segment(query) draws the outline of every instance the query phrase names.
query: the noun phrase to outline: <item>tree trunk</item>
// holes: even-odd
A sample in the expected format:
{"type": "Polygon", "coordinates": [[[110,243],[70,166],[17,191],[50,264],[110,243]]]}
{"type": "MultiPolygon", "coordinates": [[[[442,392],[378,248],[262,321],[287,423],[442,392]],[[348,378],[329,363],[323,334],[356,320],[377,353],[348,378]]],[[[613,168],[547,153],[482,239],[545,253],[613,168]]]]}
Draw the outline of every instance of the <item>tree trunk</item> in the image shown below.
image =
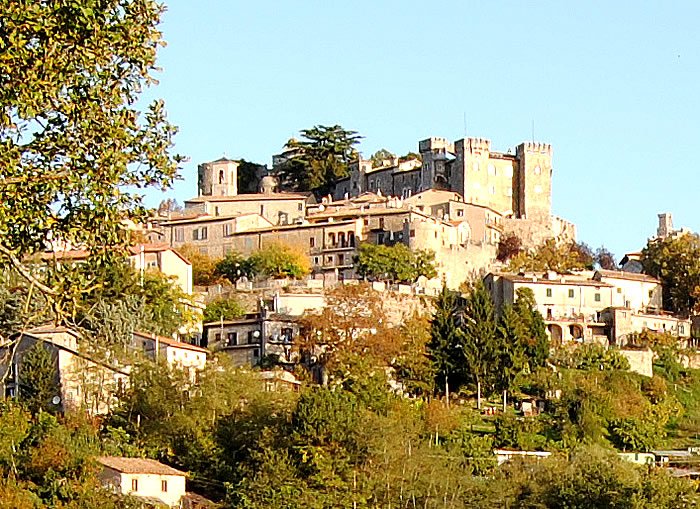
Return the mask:
{"type": "Polygon", "coordinates": [[[508,390],[504,389],[503,394],[503,410],[504,414],[506,412],[507,404],[507,391],[508,390]]]}
{"type": "Polygon", "coordinates": [[[480,411],[481,407],[481,383],[479,380],[477,383],[477,407],[480,411]]]}
{"type": "Polygon", "coordinates": [[[445,391],[447,408],[449,409],[450,404],[449,397],[450,396],[449,391],[448,377],[449,376],[445,375],[445,391]]]}

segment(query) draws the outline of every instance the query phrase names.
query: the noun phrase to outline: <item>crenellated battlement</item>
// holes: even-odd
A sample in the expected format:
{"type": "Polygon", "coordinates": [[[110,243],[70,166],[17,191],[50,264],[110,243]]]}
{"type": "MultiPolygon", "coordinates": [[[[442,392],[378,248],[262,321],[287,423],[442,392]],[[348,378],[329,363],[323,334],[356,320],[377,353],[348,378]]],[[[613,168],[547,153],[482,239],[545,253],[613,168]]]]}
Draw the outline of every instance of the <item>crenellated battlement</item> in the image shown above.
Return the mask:
{"type": "Polygon", "coordinates": [[[436,137],[432,137],[427,139],[419,141],[419,152],[422,153],[439,150],[446,150],[451,153],[454,149],[454,145],[449,141],[445,138],[436,137]]]}
{"type": "Polygon", "coordinates": [[[551,144],[539,142],[524,142],[519,145],[516,149],[516,153],[529,152],[535,152],[540,153],[545,152],[551,155],[552,151],[552,147],[551,144]]]}

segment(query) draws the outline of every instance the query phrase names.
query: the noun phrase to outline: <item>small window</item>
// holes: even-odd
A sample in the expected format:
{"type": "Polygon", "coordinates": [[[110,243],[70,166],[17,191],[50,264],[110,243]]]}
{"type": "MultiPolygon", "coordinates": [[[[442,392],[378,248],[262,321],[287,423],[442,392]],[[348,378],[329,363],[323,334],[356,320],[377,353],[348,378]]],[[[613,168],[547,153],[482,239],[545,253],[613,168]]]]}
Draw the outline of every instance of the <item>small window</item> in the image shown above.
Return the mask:
{"type": "Polygon", "coordinates": [[[568,297],[570,298],[574,298],[574,291],[573,289],[569,289],[568,292],[568,297]]]}
{"type": "Polygon", "coordinates": [[[221,333],[216,333],[215,336],[215,340],[216,342],[220,342],[221,340],[221,333]]]}
{"type": "Polygon", "coordinates": [[[412,239],[413,238],[416,236],[416,231],[415,229],[411,229],[409,233],[409,235],[412,239]]]}
{"type": "Polygon", "coordinates": [[[547,288],[546,291],[546,296],[548,297],[552,297],[552,290],[551,288],[547,288]]]}
{"type": "Polygon", "coordinates": [[[309,242],[309,244],[311,248],[315,247],[315,239],[314,237],[310,237],[309,242]]]}
{"type": "Polygon", "coordinates": [[[538,165],[534,167],[534,172],[536,175],[540,175],[541,173],[541,169],[539,165],[538,165]]]}
{"type": "Polygon", "coordinates": [[[228,346],[236,346],[237,344],[237,332],[229,332],[227,335],[227,342],[228,346]]]}
{"type": "Polygon", "coordinates": [[[167,492],[168,490],[167,480],[162,480],[161,483],[161,491],[163,492],[167,492]]]}
{"type": "Polygon", "coordinates": [[[131,490],[134,491],[138,491],[138,479],[132,479],[131,484],[131,490]]]}
{"type": "Polygon", "coordinates": [[[601,300],[601,294],[599,293],[595,293],[594,298],[595,302],[600,302],[601,300]]]}
{"type": "Polygon", "coordinates": [[[303,211],[303,203],[298,203],[298,211],[303,211]]]}
{"type": "Polygon", "coordinates": [[[653,295],[653,290],[649,290],[648,293],[650,299],[653,295]]]}
{"type": "Polygon", "coordinates": [[[457,216],[459,217],[463,217],[464,215],[464,210],[462,209],[458,209],[457,212],[457,216]]]}
{"type": "Polygon", "coordinates": [[[382,228],[382,230],[385,226],[385,220],[384,218],[380,218],[379,221],[379,228],[382,228]]]}

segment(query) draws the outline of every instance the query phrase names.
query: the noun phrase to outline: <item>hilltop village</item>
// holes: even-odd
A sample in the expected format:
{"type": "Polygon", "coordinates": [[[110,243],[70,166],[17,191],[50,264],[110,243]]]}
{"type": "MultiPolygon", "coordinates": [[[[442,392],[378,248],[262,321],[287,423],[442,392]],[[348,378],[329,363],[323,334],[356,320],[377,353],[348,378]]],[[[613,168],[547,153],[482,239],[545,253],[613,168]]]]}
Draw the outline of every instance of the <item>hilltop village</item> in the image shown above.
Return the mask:
{"type": "MultiPolygon", "coordinates": [[[[110,445],[95,457],[101,485],[147,506],[195,507],[283,507],[276,476],[295,487],[294,502],[305,508],[339,475],[339,486],[320,507],[348,506],[359,498],[404,500],[394,483],[406,481],[405,472],[391,470],[392,481],[379,491],[368,484],[376,480],[371,461],[389,461],[383,445],[364,443],[356,413],[381,421],[383,441],[395,432],[396,454],[408,462],[413,440],[426,451],[419,461],[432,461],[433,455],[460,455],[462,475],[497,481],[499,468],[539,462],[568,450],[579,461],[613,461],[602,452],[578,448],[595,443],[615,452],[617,465],[654,465],[678,480],[698,478],[693,422],[700,417],[697,341],[700,325],[694,314],[697,286],[682,294],[688,279],[659,268],[685,249],[700,249],[694,233],[674,229],[670,214],[660,214],[657,233],[618,260],[602,247],[595,252],[577,240],[575,224],[552,214],[553,147],[547,143],[526,142],[504,152],[493,151],[490,140],[429,138],[418,142],[418,152],[399,157],[383,150],[371,157],[331,158],[342,170],[313,189],[301,189],[292,170],[306,154],[295,139],[268,166],[224,158],[198,165],[196,194],[181,205],[167,198],[141,222],[123,221],[130,239],[126,254],[109,272],[109,284],[88,299],[81,320],[38,319],[29,327],[9,329],[0,346],[0,377],[5,397],[26,402],[32,410],[64,416],[83,415],[103,424],[93,431],[110,445]],[[415,431],[390,429],[404,411],[415,431]],[[313,460],[299,458],[297,447],[317,447],[313,460]],[[268,471],[277,460],[286,462],[287,473],[268,471]],[[340,458],[354,462],[352,468],[334,463],[340,458]],[[304,481],[307,470],[318,478],[304,481]]],[[[470,507],[468,489],[440,463],[415,467],[414,480],[436,469],[443,472],[439,484],[409,488],[430,508],[446,489],[470,507]]],[[[90,266],[90,246],[56,240],[32,263],[79,268],[90,266]]],[[[479,493],[500,502],[488,480],[479,493]]],[[[693,494],[695,487],[680,482],[672,489],[693,494]]],[[[657,492],[634,495],[648,501],[657,492]]]]}

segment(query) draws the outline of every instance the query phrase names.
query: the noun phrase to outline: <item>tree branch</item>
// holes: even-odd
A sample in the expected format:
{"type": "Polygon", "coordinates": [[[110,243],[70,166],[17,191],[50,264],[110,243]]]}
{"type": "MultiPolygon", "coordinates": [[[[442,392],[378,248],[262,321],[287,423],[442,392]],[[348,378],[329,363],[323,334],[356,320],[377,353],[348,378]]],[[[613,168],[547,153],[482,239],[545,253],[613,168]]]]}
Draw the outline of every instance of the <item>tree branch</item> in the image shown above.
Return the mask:
{"type": "Polygon", "coordinates": [[[58,291],[46,285],[40,281],[26,268],[12,251],[1,244],[0,245],[0,253],[6,256],[9,260],[13,267],[17,270],[19,274],[45,294],[54,296],[58,296],[58,291]]]}

